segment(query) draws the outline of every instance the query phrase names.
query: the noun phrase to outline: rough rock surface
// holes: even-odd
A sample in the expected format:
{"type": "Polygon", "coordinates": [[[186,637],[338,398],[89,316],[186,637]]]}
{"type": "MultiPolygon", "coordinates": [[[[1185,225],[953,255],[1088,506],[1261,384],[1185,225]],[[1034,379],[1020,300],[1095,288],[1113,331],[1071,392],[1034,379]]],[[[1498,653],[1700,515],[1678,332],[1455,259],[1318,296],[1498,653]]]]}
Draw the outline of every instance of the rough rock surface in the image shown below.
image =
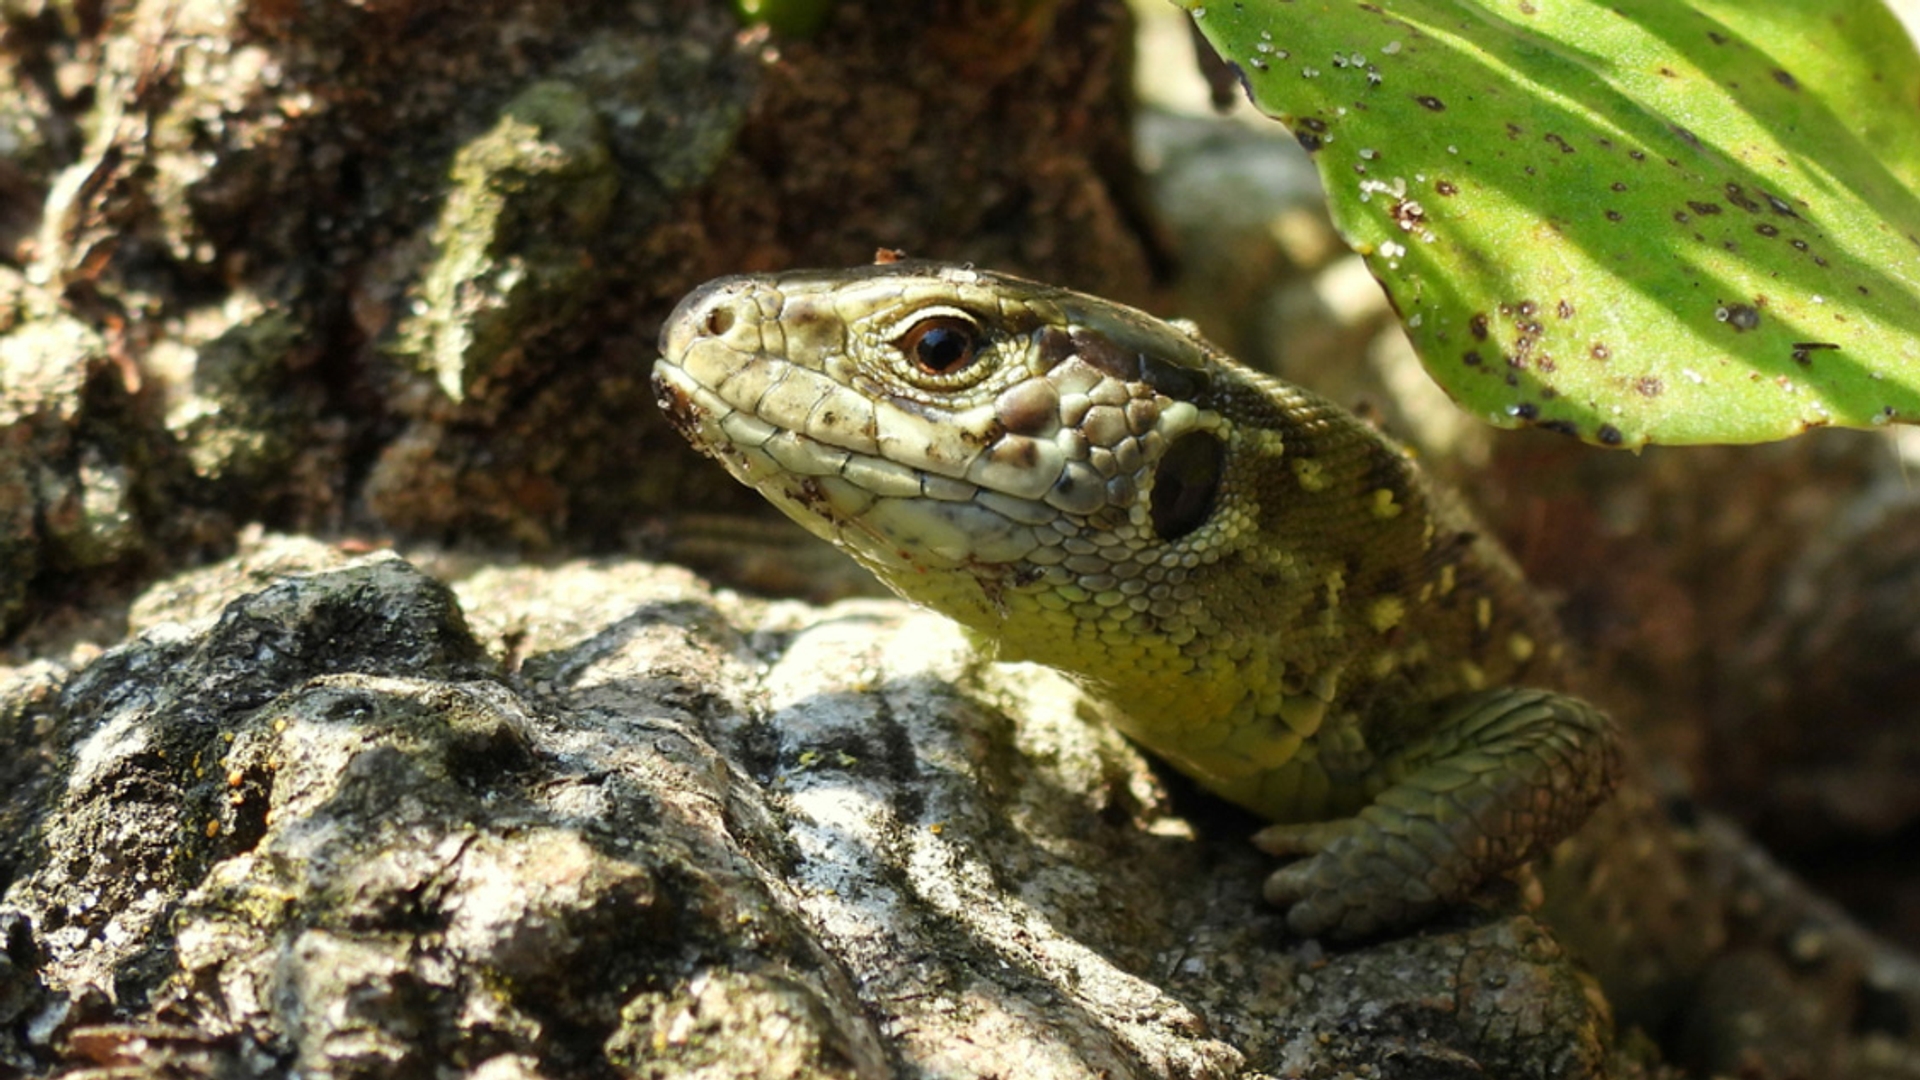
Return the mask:
{"type": "Polygon", "coordinates": [[[630,561],[482,571],[449,588],[390,554],[350,559],[307,541],[270,540],[232,561],[161,586],[136,605],[132,639],[68,671],[50,663],[0,671],[0,717],[10,744],[44,751],[9,763],[10,782],[45,798],[9,801],[7,886],[0,914],[0,1062],[24,1070],[79,1066],[75,1075],[284,1076],[1116,1077],[1614,1075],[1607,1012],[1539,923],[1501,903],[1394,941],[1331,955],[1287,937],[1258,897],[1259,866],[1230,820],[1194,833],[1136,751],[1077,716],[1074,691],[1046,671],[979,665],[951,625],[893,602],[854,600],[823,609],[717,593],[684,571],[630,561]]]}

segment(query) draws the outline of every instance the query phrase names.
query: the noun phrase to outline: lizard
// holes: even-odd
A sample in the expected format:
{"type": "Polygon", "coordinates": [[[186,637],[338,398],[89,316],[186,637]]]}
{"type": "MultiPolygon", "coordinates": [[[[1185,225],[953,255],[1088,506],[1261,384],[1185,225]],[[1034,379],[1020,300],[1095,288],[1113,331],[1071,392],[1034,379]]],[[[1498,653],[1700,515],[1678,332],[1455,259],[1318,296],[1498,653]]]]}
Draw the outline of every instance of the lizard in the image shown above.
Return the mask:
{"type": "MultiPolygon", "coordinates": [[[[1920,968],[1783,872],[1726,822],[1697,815],[1680,790],[1654,779],[1605,712],[1569,692],[1574,666],[1553,614],[1457,495],[1429,480],[1406,449],[1364,420],[1303,389],[1239,365],[1187,326],[1089,295],[967,266],[890,259],[869,267],[722,277],[686,295],[662,327],[653,380],[656,400],[675,429],[805,528],[843,549],[900,596],[954,618],[990,659],[1039,661],[1074,678],[1113,726],[1205,787],[1273,822],[1253,837],[1264,851],[1289,857],[1262,890],[1297,934],[1355,941],[1406,930],[1540,859],[1548,920],[1597,976],[1623,1024],[1737,1028],[1732,1063],[1753,1052],[1751,1013],[1723,1015],[1699,990],[1726,957],[1736,961],[1719,980],[1771,1002],[1817,1002],[1818,1017],[1757,1041],[1817,1061],[1857,1061],[1863,1011],[1892,1009],[1894,1036],[1920,1013],[1920,968]],[[1791,958],[1779,979],[1749,978],[1756,953],[1791,958]]],[[[1846,1074],[1850,1066],[1814,1066],[1811,1075],[1846,1074]]]]}
{"type": "Polygon", "coordinates": [[[801,524],[844,549],[898,594],[955,618],[1000,659],[1033,661],[1062,670],[1086,689],[1115,727],[1213,792],[1275,823],[1255,836],[1264,851],[1300,857],[1272,873],[1264,889],[1297,933],[1359,939],[1412,924],[1532,859],[1577,828],[1616,785],[1621,755],[1613,723],[1597,708],[1554,689],[1566,651],[1549,612],[1459,499],[1429,483],[1406,450],[1333,403],[1236,364],[1191,329],[1086,295],[969,267],[901,261],[852,270],[722,278],[691,293],[666,322],[653,378],[658,402],[681,433],[801,524]]]}

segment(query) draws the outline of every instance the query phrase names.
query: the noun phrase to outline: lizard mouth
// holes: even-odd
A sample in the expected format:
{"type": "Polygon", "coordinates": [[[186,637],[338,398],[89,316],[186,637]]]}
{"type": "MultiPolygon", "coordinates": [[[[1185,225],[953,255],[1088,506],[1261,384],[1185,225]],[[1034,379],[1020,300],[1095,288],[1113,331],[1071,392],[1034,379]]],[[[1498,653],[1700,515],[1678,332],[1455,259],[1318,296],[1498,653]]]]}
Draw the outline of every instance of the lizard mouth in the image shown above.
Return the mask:
{"type": "MultiPolygon", "coordinates": [[[[919,470],[767,418],[728,400],[723,386],[716,391],[667,355],[656,362],[652,380],[656,399],[674,429],[811,532],[847,547],[872,565],[923,571],[936,567],[1019,562],[1045,547],[1035,529],[1059,513],[1045,504],[984,491],[976,484],[919,470]]],[[[752,362],[775,364],[781,361],[758,358],[752,362]]]]}

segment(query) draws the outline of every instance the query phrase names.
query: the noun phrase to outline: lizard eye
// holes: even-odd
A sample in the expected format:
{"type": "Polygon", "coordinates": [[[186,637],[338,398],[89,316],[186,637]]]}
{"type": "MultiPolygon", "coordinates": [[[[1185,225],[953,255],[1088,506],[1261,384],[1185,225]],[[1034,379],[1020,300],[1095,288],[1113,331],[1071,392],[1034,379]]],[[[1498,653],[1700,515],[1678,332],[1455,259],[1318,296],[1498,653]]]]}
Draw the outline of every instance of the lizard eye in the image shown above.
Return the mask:
{"type": "Polygon", "coordinates": [[[978,327],[966,319],[952,315],[938,315],[915,322],[894,343],[922,373],[935,376],[949,376],[964,370],[977,358],[981,335],[978,327]]]}
{"type": "Polygon", "coordinates": [[[1149,515],[1155,532],[1162,540],[1176,540],[1197,529],[1210,516],[1222,477],[1226,447],[1219,438],[1209,432],[1190,432],[1176,439],[1164,454],[1156,468],[1150,495],[1149,515]]]}

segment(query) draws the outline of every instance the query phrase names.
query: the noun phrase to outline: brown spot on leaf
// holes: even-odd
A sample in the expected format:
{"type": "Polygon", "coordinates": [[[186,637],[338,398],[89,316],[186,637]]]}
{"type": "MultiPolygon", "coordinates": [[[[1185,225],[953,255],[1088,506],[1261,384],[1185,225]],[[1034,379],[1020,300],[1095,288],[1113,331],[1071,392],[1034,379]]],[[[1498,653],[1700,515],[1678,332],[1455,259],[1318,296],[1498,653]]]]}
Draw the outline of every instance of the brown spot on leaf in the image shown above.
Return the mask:
{"type": "Polygon", "coordinates": [[[1745,304],[1732,304],[1717,306],[1714,313],[1716,320],[1726,323],[1739,333],[1757,328],[1761,320],[1760,312],[1756,307],[1745,304]]]}
{"type": "Polygon", "coordinates": [[[1747,196],[1741,186],[1736,183],[1729,183],[1724,186],[1730,203],[1751,213],[1758,213],[1760,209],[1759,203],[1747,196]]]}
{"type": "Polygon", "coordinates": [[[1571,154],[1575,152],[1575,148],[1559,135],[1555,133],[1548,133],[1543,140],[1557,147],[1564,154],[1571,154]]]}
{"type": "Polygon", "coordinates": [[[1589,353],[1591,357],[1597,361],[1604,362],[1610,359],[1611,353],[1609,348],[1603,343],[1596,342],[1590,348],[1589,353]]]}
{"type": "Polygon", "coordinates": [[[1784,69],[1776,69],[1771,73],[1776,82],[1790,90],[1796,91],[1800,90],[1800,85],[1795,77],[1784,69]]]}
{"type": "Polygon", "coordinates": [[[1596,436],[1601,445],[1618,446],[1623,442],[1623,435],[1618,428],[1611,424],[1602,424],[1596,432],[1596,436]]]}
{"type": "Polygon", "coordinates": [[[1777,236],[1779,231],[1777,227],[1765,222],[1755,224],[1755,232],[1765,237],[1771,238],[1777,236]]]}
{"type": "Polygon", "coordinates": [[[1823,342],[1797,342],[1793,344],[1792,359],[1803,366],[1811,366],[1813,353],[1817,351],[1830,350],[1838,350],[1841,346],[1835,343],[1823,342]]]}
{"type": "Polygon", "coordinates": [[[1441,180],[1436,182],[1435,189],[1438,194],[1444,197],[1450,197],[1458,193],[1458,187],[1449,181],[1441,180]]]}
{"type": "Polygon", "coordinates": [[[1689,200],[1688,205],[1694,212],[1703,216],[1717,215],[1723,213],[1724,208],[1717,203],[1711,202],[1689,200]]]}
{"type": "Polygon", "coordinates": [[[1643,376],[1635,381],[1634,386],[1635,390],[1642,395],[1650,398],[1659,396],[1664,391],[1664,384],[1659,378],[1651,376],[1643,376]]]}
{"type": "Polygon", "coordinates": [[[1609,221],[1616,222],[1623,220],[1623,216],[1618,210],[1610,210],[1605,211],[1605,216],[1609,221]]]}
{"type": "Polygon", "coordinates": [[[1419,95],[1414,98],[1419,104],[1430,111],[1439,112],[1445,111],[1446,107],[1441,99],[1432,95],[1419,95]]]}
{"type": "Polygon", "coordinates": [[[1574,306],[1564,298],[1558,301],[1556,308],[1557,315],[1563,320],[1571,318],[1575,312],[1574,306]]]}
{"type": "Polygon", "coordinates": [[[1303,117],[1298,119],[1294,132],[1297,139],[1303,147],[1310,152],[1318,151],[1324,144],[1323,136],[1327,130],[1327,123],[1316,117],[1303,117]]]}
{"type": "Polygon", "coordinates": [[[1489,321],[1486,313],[1476,313],[1469,319],[1469,331],[1478,340],[1486,340],[1489,333],[1489,321]]]}

